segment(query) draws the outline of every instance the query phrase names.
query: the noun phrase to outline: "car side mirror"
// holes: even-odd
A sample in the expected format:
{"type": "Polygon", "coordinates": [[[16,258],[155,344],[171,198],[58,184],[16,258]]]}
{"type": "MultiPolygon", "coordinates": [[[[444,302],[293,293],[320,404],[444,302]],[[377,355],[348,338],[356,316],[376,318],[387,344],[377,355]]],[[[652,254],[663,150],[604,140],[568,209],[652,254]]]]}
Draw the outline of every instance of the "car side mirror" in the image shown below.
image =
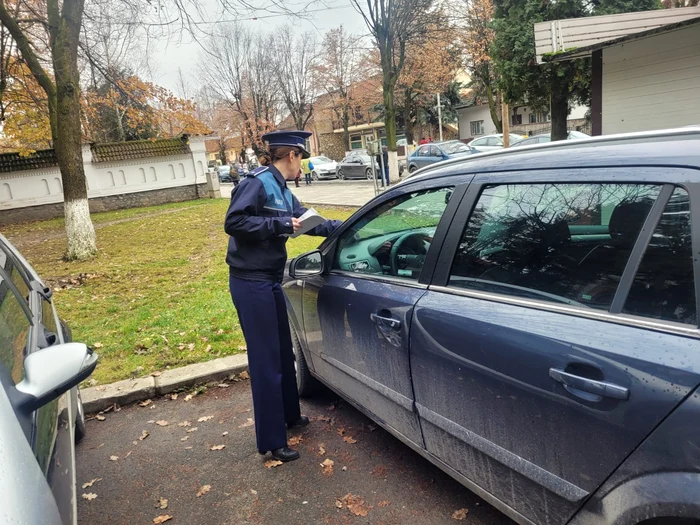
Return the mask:
{"type": "Polygon", "coordinates": [[[67,343],[60,345],[55,345],[30,354],[24,361],[25,378],[15,387],[16,392],[13,398],[13,404],[18,411],[28,414],[54,400],[90,376],[97,365],[98,355],[85,345],[80,343],[67,343]]]}
{"type": "Polygon", "coordinates": [[[324,270],[324,263],[322,254],[319,250],[315,250],[304,254],[292,260],[290,264],[289,271],[290,276],[295,279],[322,274],[324,270]]]}

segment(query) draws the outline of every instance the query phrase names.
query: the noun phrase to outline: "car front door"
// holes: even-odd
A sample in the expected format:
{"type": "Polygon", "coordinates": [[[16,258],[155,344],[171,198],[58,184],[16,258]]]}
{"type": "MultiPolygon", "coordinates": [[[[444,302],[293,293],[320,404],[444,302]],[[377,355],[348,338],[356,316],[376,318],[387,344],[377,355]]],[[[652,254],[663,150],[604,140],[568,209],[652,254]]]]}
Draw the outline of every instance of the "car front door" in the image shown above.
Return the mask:
{"type": "Polygon", "coordinates": [[[445,241],[430,290],[417,302],[411,333],[411,359],[415,397],[427,450],[455,469],[469,481],[496,498],[502,510],[542,525],[564,524],[587,498],[700,381],[700,361],[696,309],[697,266],[691,255],[699,249],[697,231],[691,235],[691,211],[696,219],[698,185],[682,183],[697,177],[685,170],[635,168],[634,172],[612,169],[541,174],[515,173],[476,177],[445,241]]]}
{"type": "Polygon", "coordinates": [[[408,338],[414,304],[426,291],[426,280],[434,259],[454,208],[450,199],[455,190],[444,183],[440,184],[431,181],[411,184],[385,195],[369,210],[344,227],[327,251],[326,257],[332,260],[330,273],[305,279],[303,294],[303,318],[307,344],[316,374],[327,383],[365,409],[390,430],[399,433],[418,446],[422,446],[421,432],[414,407],[410,371],[408,338]]]}

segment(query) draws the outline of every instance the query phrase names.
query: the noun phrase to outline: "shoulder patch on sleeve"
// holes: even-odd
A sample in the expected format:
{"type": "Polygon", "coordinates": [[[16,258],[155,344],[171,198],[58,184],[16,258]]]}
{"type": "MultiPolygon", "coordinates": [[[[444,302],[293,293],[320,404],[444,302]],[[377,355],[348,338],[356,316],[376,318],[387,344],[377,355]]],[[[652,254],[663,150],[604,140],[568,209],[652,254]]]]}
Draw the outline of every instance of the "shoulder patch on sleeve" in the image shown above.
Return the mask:
{"type": "Polygon", "coordinates": [[[268,167],[264,166],[266,167],[259,167],[255,169],[248,173],[247,177],[256,177],[262,173],[268,171],[268,167]]]}

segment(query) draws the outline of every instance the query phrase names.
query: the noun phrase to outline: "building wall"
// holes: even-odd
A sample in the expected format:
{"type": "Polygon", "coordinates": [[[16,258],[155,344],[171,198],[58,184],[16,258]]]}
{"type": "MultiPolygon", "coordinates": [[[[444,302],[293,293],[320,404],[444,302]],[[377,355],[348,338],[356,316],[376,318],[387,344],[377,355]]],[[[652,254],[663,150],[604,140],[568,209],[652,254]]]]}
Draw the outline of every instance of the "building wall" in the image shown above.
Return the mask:
{"type": "Polygon", "coordinates": [[[602,110],[602,133],[608,134],[659,129],[683,126],[700,123],[700,28],[696,25],[678,30],[627,42],[603,50],[602,110]]]}
{"type": "Polygon", "coordinates": [[[319,154],[325,155],[333,160],[340,161],[344,158],[345,154],[346,148],[343,142],[343,133],[330,133],[318,134],[319,148],[319,154]]]}
{"type": "MultiPolygon", "coordinates": [[[[102,211],[102,206],[113,209],[185,200],[184,196],[197,199],[198,192],[197,188],[206,183],[207,158],[203,140],[195,137],[189,141],[192,154],[104,163],[94,163],[89,145],[83,146],[83,159],[91,211],[102,211]],[[159,191],[162,197],[155,196],[159,191]]],[[[60,172],[57,168],[0,173],[0,225],[18,221],[12,217],[19,217],[23,220],[31,220],[35,213],[41,218],[60,216],[63,212],[63,190],[60,172]],[[43,208],[34,212],[29,208],[43,208]]],[[[206,189],[201,195],[207,195],[206,189]]]]}
{"type": "Polygon", "coordinates": [[[489,134],[496,133],[496,127],[491,117],[488,105],[480,105],[467,108],[458,109],[459,121],[459,138],[461,140],[474,138],[476,136],[471,134],[471,127],[470,123],[474,121],[484,121],[484,134],[489,134]]]}

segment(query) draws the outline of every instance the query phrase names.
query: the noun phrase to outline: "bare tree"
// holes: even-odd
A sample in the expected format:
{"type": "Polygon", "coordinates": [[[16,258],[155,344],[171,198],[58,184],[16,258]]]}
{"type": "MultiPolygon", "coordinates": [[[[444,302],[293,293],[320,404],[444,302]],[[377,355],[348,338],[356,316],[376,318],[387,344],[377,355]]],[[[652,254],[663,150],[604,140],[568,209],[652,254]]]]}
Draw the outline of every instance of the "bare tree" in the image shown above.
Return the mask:
{"type": "Polygon", "coordinates": [[[363,79],[368,68],[362,64],[362,52],[359,46],[360,39],[357,35],[349,34],[342,25],[336,29],[329,30],[324,36],[322,44],[321,61],[318,67],[318,73],[319,82],[330,97],[333,111],[341,123],[343,130],[343,142],[348,149],[350,143],[349,126],[355,100],[352,91],[352,87],[363,79]]]}
{"type": "Polygon", "coordinates": [[[292,26],[285,26],[274,35],[274,62],[273,69],[279,86],[280,96],[297,129],[303,130],[313,114],[313,102],[317,94],[316,69],[319,59],[318,46],[313,34],[308,33],[295,36],[292,26]]]}
{"type": "Polygon", "coordinates": [[[208,61],[206,69],[201,70],[203,75],[209,74],[212,68],[218,73],[214,76],[209,75],[209,84],[213,93],[221,100],[229,104],[241,118],[244,142],[256,151],[263,149],[261,135],[274,127],[278,106],[279,88],[278,83],[274,81],[274,43],[271,36],[254,32],[241,24],[233,23],[220,27],[209,41],[207,57],[208,61]]]}
{"type": "MultiPolygon", "coordinates": [[[[396,152],[396,110],[394,98],[394,90],[405,63],[407,44],[425,33],[425,29],[430,20],[430,13],[435,0],[350,0],[356,9],[362,16],[374,40],[379,53],[382,75],[382,83],[385,127],[388,147],[390,152],[396,152]]],[[[397,167],[392,160],[390,167],[393,179],[396,175],[397,167]]]]}

